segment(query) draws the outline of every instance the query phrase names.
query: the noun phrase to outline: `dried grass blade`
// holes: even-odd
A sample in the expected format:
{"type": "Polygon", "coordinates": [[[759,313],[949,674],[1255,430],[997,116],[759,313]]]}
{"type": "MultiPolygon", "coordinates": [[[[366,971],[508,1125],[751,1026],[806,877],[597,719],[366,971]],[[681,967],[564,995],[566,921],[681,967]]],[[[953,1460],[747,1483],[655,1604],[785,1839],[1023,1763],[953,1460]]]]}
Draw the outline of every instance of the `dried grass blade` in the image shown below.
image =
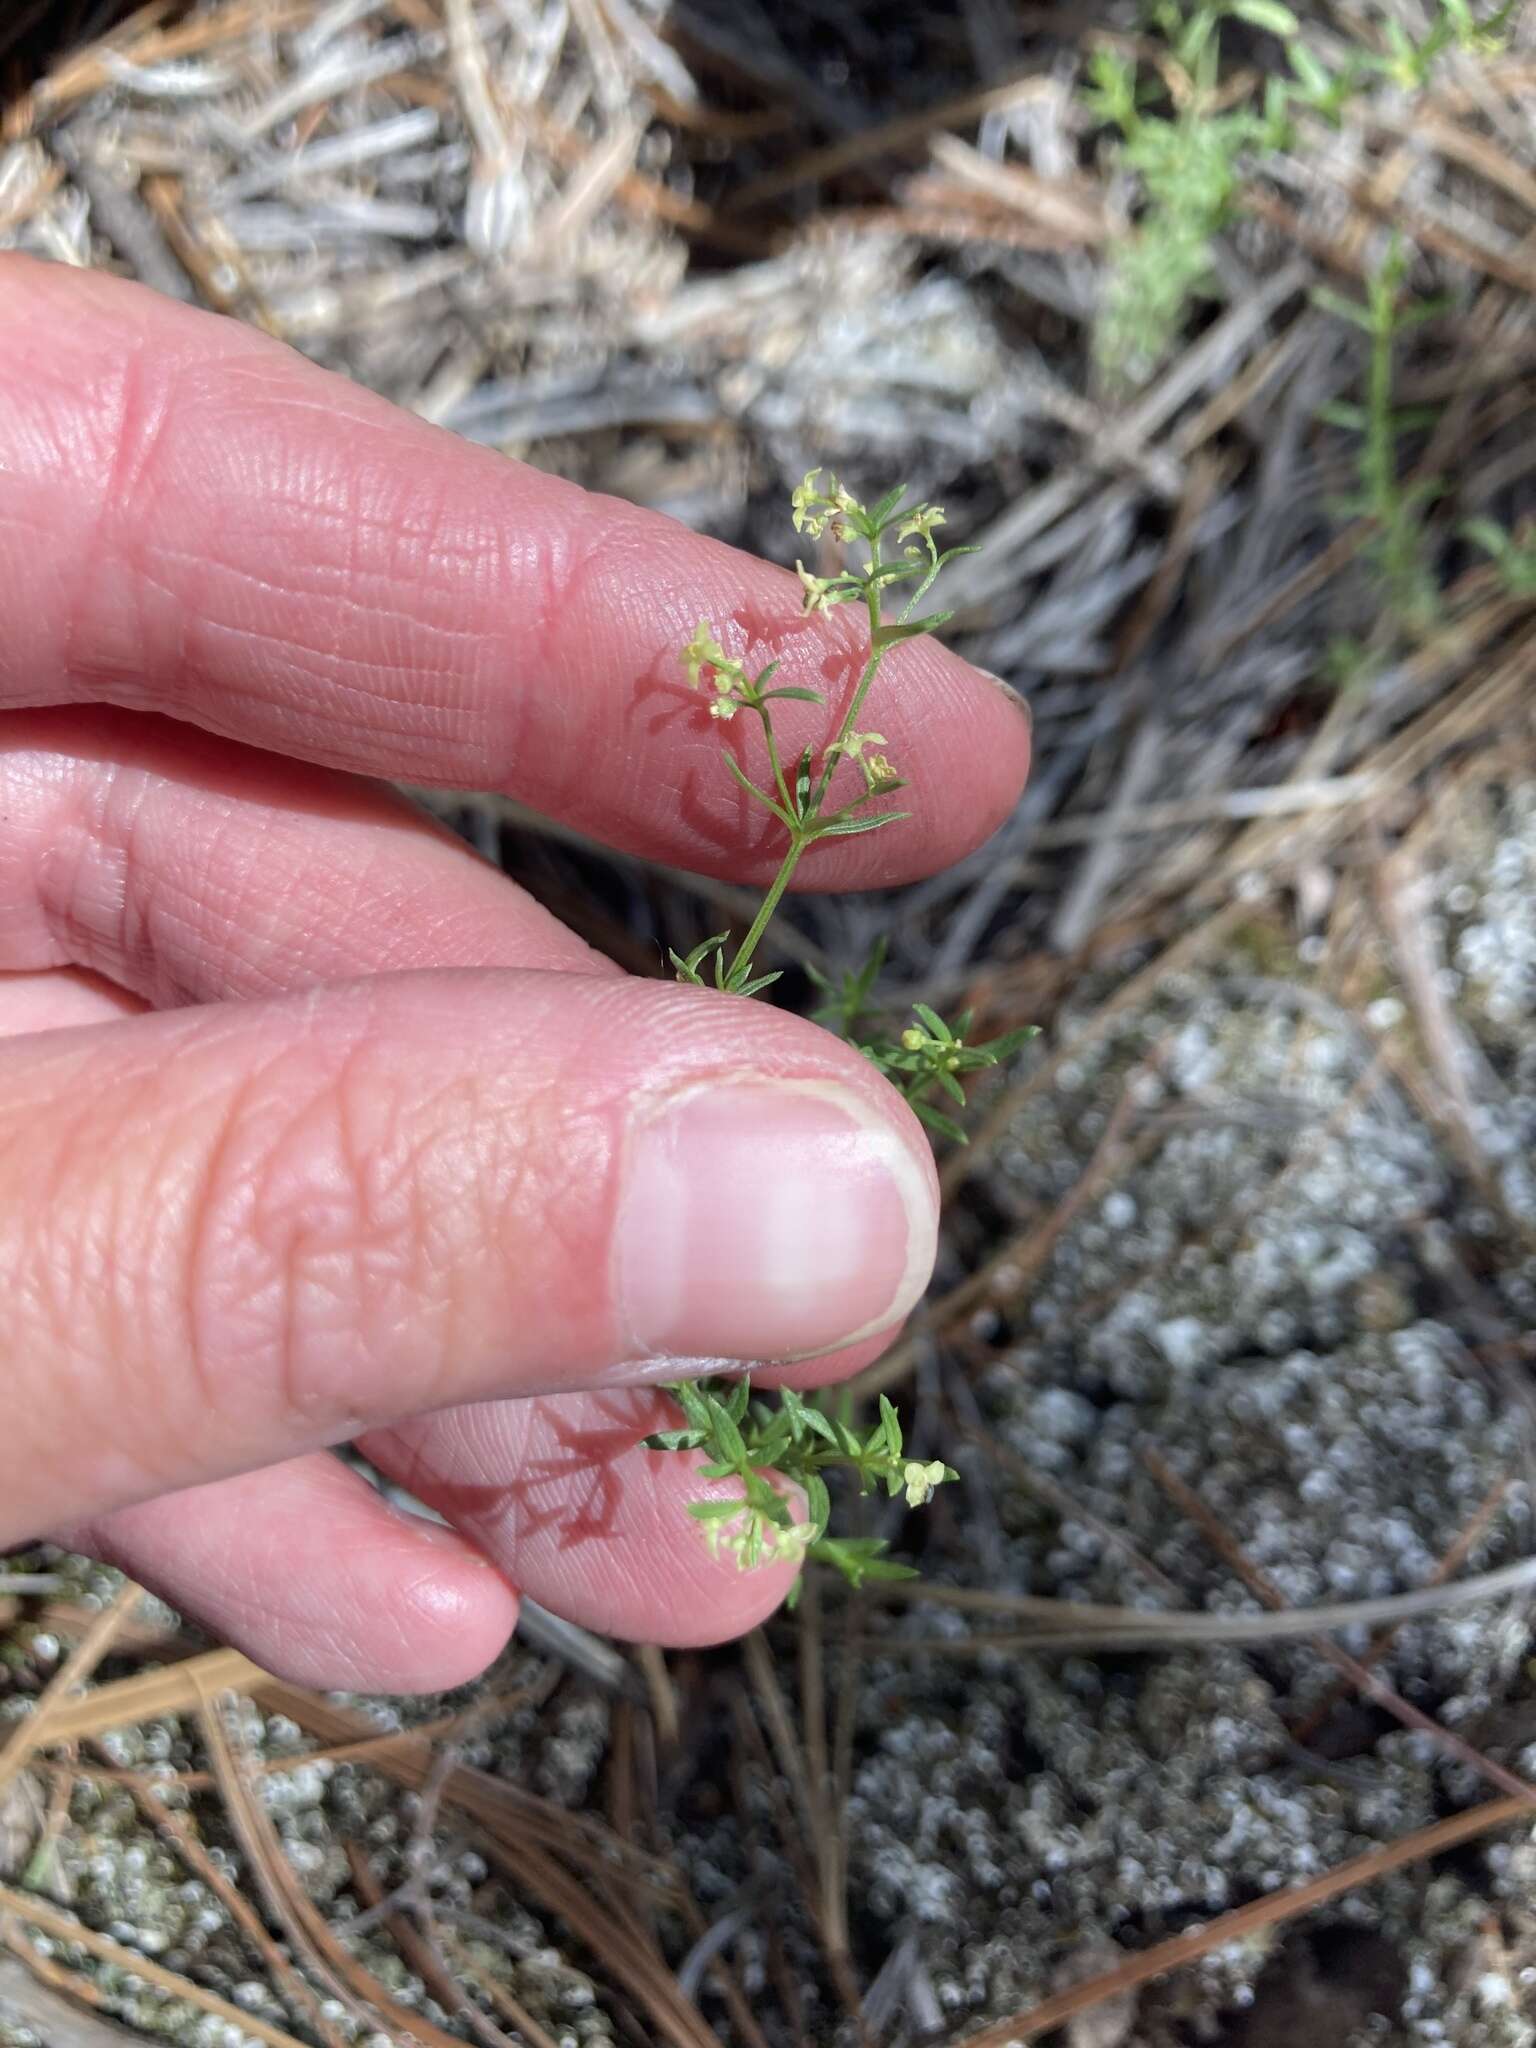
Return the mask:
{"type": "Polygon", "coordinates": [[[1512,1797],[1494,1800],[1416,1831],[1397,1842],[1363,1854],[1306,1883],[1263,1898],[1178,1934],[1103,1974],[956,2042],[955,2048],[1010,2048],[1060,2028],[1073,2018],[1224,1947],[1291,1920],[1408,1864],[1438,1856],[1491,1830],[1529,1815],[1529,1800],[1512,1797]]]}
{"type": "Polygon", "coordinates": [[[268,2044],[268,2048],[305,2048],[296,2038],[142,1954],[96,1931],[61,1908],[0,1883],[0,1912],[56,1940],[75,1944],[96,1958],[226,2022],[231,2029],[268,2044]]]}
{"type": "Polygon", "coordinates": [[[268,1813],[254,1793],[227,1734],[216,1701],[204,1701],[199,1708],[200,1731],[237,1837],[270,1913],[328,1988],[365,2027],[373,2030],[381,2017],[388,2028],[429,2048],[455,2048],[454,2037],[394,2001],[385,1987],[349,1954],[296,1879],[268,1813]]]}
{"type": "Polygon", "coordinates": [[[34,1712],[17,1726],[0,1754],[0,1790],[10,1781],[38,1748],[73,1738],[58,1732],[65,1708],[77,1687],[85,1683],[111,1648],[143,1596],[143,1589],[126,1580],[108,1606],[97,1616],[38,1699],[34,1712]]]}

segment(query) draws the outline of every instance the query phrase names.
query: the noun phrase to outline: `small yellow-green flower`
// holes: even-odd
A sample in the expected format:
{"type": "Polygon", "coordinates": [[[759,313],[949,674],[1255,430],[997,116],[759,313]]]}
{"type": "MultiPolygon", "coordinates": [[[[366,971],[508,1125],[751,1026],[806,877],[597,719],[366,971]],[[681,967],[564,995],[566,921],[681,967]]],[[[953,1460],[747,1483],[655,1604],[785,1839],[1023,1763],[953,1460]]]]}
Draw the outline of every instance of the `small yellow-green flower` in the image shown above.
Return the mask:
{"type": "Polygon", "coordinates": [[[903,1467],[902,1475],[908,1507],[916,1508],[925,1505],[937,1488],[948,1477],[948,1469],[942,1461],[933,1461],[926,1464],[916,1461],[908,1461],[903,1467]]]}
{"type": "Polygon", "coordinates": [[[934,528],[946,523],[943,507],[925,503],[912,508],[905,518],[897,533],[898,544],[914,537],[930,540],[934,528]]]}
{"type": "Polygon", "coordinates": [[[826,758],[835,758],[839,753],[856,762],[863,762],[867,748],[882,747],[888,744],[884,736],[874,732],[864,732],[850,731],[842,741],[832,743],[826,750],[826,758]]]}
{"type": "Polygon", "coordinates": [[[802,482],[791,494],[792,522],[797,532],[806,532],[817,538],[824,530],[829,507],[820,486],[821,470],[816,469],[806,473],[802,482]]]}
{"type": "Polygon", "coordinates": [[[803,563],[797,559],[795,569],[803,589],[803,610],[807,615],[825,609],[838,600],[833,594],[834,585],[832,579],[818,577],[804,567],[803,563]]]}
{"type": "Polygon", "coordinates": [[[705,669],[721,666],[726,658],[710,621],[700,620],[691,639],[683,647],[680,654],[691,688],[702,687],[705,669]]]}
{"type": "Polygon", "coordinates": [[[745,1506],[741,1515],[728,1520],[707,1522],[704,1526],[705,1541],[712,1555],[729,1554],[742,1570],[754,1569],[768,1561],[801,1561],[816,1533],[814,1525],[806,1522],[783,1527],[762,1513],[745,1506]]]}
{"type": "Polygon", "coordinates": [[[862,513],[864,508],[834,475],[824,489],[821,483],[822,470],[816,469],[807,473],[802,482],[791,495],[792,521],[796,530],[816,539],[829,530],[836,539],[847,539],[852,531],[847,522],[849,515],[862,513]]]}
{"type": "Polygon", "coordinates": [[[712,625],[706,620],[700,620],[694,634],[681,651],[681,659],[687,672],[690,688],[713,688],[717,699],[709,706],[710,716],[726,722],[736,715],[748,686],[745,669],[727,656],[712,625]]]}
{"type": "Polygon", "coordinates": [[[887,755],[872,750],[884,748],[888,743],[883,735],[873,732],[850,732],[842,742],[834,742],[825,750],[828,761],[841,754],[858,764],[864,776],[867,793],[872,796],[885,793],[902,786],[902,778],[887,755]]]}

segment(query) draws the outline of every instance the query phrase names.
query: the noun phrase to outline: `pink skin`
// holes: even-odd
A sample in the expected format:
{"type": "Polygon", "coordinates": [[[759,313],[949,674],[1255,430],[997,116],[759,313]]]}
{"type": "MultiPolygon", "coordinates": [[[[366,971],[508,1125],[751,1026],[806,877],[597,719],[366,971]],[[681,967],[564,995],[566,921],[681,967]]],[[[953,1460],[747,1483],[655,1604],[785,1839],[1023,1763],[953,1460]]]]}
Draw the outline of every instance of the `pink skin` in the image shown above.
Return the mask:
{"type": "MultiPolygon", "coordinates": [[[[776,1075],[849,1104],[851,1144],[883,1131],[884,1158],[917,1160],[922,1139],[867,1068],[795,1020],[624,978],[488,867],[383,789],[333,770],[505,789],[622,846],[757,881],[770,863],[714,759],[720,732],[679,682],[675,651],[702,612],[836,693],[849,677],[848,621],[801,623],[790,578],[656,518],[578,492],[436,433],[250,334],[111,281],[4,259],[0,284],[0,597],[12,622],[0,659],[0,1033],[0,1173],[0,1268],[15,1277],[7,1435],[0,1443],[0,1542],[52,1527],[120,1560],[271,1667],[320,1685],[449,1686],[484,1666],[516,1619],[516,1588],[589,1625],[652,1641],[708,1642],[752,1625],[783,1597],[784,1571],[745,1575],[709,1557],[681,1505],[701,1489],[684,1462],[635,1447],[662,1409],[613,1295],[615,1202],[643,1089],[776,1075]],[[370,1453],[446,1516],[452,1529],[403,1519],[323,1448],[363,1428],[370,1453]]],[[[1027,765],[1027,725],[1004,695],[935,646],[909,649],[879,718],[922,806],[911,825],[823,851],[808,882],[844,888],[921,874],[977,844],[1012,802],[1027,765]]],[[[879,1233],[847,1278],[844,1321],[799,1331],[810,1339],[869,1322],[892,1291],[879,1233]]],[[[819,1379],[854,1369],[881,1347],[878,1335],[796,1370],[819,1379]]]]}

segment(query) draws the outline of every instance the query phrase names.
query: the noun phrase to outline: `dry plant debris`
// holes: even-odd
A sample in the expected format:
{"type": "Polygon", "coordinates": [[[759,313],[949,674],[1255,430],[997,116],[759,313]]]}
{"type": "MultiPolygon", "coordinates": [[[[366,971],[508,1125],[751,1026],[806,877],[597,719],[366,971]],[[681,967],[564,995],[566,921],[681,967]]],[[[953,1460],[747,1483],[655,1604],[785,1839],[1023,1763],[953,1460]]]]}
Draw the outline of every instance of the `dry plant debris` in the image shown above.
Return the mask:
{"type": "MultiPolygon", "coordinates": [[[[950,1222],[935,1295],[867,1384],[898,1402],[910,1446],[961,1471],[918,1527],[893,1500],[868,1525],[923,1566],[924,1583],[852,1603],[827,1586],[738,1654],[628,1660],[573,1635],[522,1644],[466,1698],[341,1704],[280,1686],[79,1559],[19,1556],[0,1584],[0,2043],[105,2042],[124,2026],[208,2047],[391,2040],[991,2048],[1043,2036],[1153,2048],[1318,2036],[1504,2048],[1536,2043],[1536,1700],[1529,1615],[1536,1232],[1536,549],[1532,443],[1536,30],[1529,9],[1432,0],[1107,0],[1102,8],[682,0],[250,0],[101,10],[81,3],[1,23],[0,244],[119,270],[265,329],[456,431],[772,553],[784,494],[817,463],[863,484],[902,474],[984,550],[953,568],[957,644],[1032,697],[1038,772],[1015,817],[976,860],[890,901],[801,901],[771,950],[792,997],[890,937],[894,997],[976,1009],[985,1029],[1044,1025],[945,1163],[950,1222]]],[[[744,911],[736,892],[624,863],[489,802],[436,798],[464,832],[629,968],[650,973],[744,911]]]]}

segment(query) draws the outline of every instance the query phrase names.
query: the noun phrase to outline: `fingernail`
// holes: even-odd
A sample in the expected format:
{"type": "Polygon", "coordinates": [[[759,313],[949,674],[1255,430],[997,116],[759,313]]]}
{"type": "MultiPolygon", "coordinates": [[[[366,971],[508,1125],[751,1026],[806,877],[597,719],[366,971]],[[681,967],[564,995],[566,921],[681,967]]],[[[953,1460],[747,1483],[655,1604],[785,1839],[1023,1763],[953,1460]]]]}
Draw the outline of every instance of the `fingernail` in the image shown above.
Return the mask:
{"type": "Polygon", "coordinates": [[[712,1355],[737,1361],[800,1357],[847,1344],[898,1321],[918,1300],[931,1272],[937,1232],[937,1196],[930,1163],[877,1110],[837,1083],[753,1080],[694,1085],[656,1105],[630,1132],[616,1232],[615,1298],[631,1344],[640,1353],[712,1355]]]}
{"type": "Polygon", "coordinates": [[[1024,695],[995,673],[979,667],[977,671],[981,675],[1009,700],[1025,720],[1027,726],[1032,730],[1033,718],[1032,709],[1024,695]]]}

